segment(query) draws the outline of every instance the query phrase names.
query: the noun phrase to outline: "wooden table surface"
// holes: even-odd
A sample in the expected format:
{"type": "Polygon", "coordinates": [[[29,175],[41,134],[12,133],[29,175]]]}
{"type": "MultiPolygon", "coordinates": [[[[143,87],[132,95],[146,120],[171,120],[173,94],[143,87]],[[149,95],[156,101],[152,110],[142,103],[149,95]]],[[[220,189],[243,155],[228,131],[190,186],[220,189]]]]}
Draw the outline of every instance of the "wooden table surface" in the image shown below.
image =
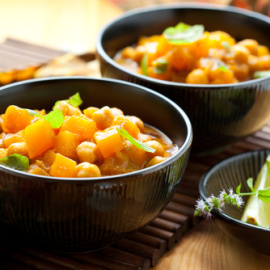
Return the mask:
{"type": "MultiPolygon", "coordinates": [[[[0,43],[9,37],[57,49],[78,53],[83,53],[95,50],[95,38],[97,33],[102,26],[110,20],[121,14],[122,10],[107,0],[0,0],[0,8],[1,12],[0,21],[0,43]]],[[[187,233],[175,247],[164,255],[153,269],[154,270],[225,270],[229,269],[262,270],[270,269],[270,256],[266,256],[258,253],[244,246],[240,243],[231,239],[218,229],[212,220],[205,220],[197,225],[187,233]]]]}

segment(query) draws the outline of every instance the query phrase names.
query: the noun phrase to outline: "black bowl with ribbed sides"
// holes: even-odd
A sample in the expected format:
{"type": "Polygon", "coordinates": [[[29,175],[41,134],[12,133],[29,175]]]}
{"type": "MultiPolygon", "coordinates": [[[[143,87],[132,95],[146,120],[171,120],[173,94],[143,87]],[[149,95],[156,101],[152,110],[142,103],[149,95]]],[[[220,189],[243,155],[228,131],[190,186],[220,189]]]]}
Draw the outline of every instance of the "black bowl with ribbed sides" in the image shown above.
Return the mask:
{"type": "Polygon", "coordinates": [[[164,132],[180,148],[174,155],[164,162],[142,170],[120,175],[92,178],[61,178],[40,176],[14,170],[0,165],[0,224],[12,232],[12,235],[24,236],[27,242],[32,241],[58,251],[69,252],[81,252],[97,250],[105,247],[143,227],[155,218],[165,207],[172,197],[182,177],[188,161],[192,140],[192,129],[189,119],[180,107],[167,98],[149,89],[125,82],[109,79],[96,79],[84,77],[63,77],[57,78],[37,79],[15,83],[0,88],[0,113],[4,113],[7,106],[12,104],[25,108],[51,110],[56,101],[65,99],[79,92],[83,102],[81,109],[91,106],[100,107],[107,106],[120,108],[126,115],[134,115],[140,117],[145,123],[155,127],[164,132]]]}
{"type": "Polygon", "coordinates": [[[210,85],[177,83],[155,79],[132,72],[114,61],[115,54],[122,49],[136,43],[141,36],[160,35],[168,26],[174,26],[181,21],[190,25],[202,24],[207,31],[221,30],[228,33],[237,40],[254,39],[270,48],[270,18],[260,14],[229,6],[202,5],[196,4],[159,5],[151,7],[132,10],[115,19],[101,29],[97,38],[96,45],[102,76],[129,81],[147,87],[165,95],[178,104],[187,114],[193,126],[194,138],[192,148],[192,153],[207,154],[211,152],[219,151],[236,141],[255,132],[270,120],[270,77],[253,80],[245,82],[230,84],[210,85]]]}
{"type": "MultiPolygon", "coordinates": [[[[265,162],[267,157],[270,153],[270,149],[266,149],[264,150],[254,151],[248,152],[231,157],[219,163],[209,170],[202,178],[200,182],[199,190],[203,200],[212,195],[218,196],[221,190],[227,190],[231,188],[235,191],[238,185],[241,184],[241,192],[250,192],[246,182],[248,178],[252,177],[255,181],[261,168],[265,162]]],[[[247,246],[258,251],[266,254],[270,254],[270,230],[265,228],[260,227],[242,222],[241,218],[245,207],[238,208],[235,206],[229,206],[227,205],[223,211],[224,212],[213,211],[214,220],[218,227],[230,237],[238,241],[240,241],[247,246]]],[[[243,196],[244,202],[247,203],[248,196],[243,196]]]]}

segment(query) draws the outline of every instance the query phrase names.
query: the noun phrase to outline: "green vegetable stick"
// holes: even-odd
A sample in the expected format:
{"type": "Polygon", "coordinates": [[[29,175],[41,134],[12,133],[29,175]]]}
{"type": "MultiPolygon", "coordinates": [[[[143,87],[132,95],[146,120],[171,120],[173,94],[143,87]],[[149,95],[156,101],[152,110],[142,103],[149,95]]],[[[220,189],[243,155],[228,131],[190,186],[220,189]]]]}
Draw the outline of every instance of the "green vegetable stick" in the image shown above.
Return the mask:
{"type": "MultiPolygon", "coordinates": [[[[251,195],[248,200],[243,214],[241,219],[244,223],[245,222],[263,227],[268,228],[270,228],[270,203],[259,199],[257,195],[251,195]]],[[[270,156],[269,154],[265,163],[262,167],[259,173],[255,182],[254,188],[257,192],[257,190],[261,190],[268,189],[270,186],[270,173],[269,169],[270,161],[270,156]]]]}

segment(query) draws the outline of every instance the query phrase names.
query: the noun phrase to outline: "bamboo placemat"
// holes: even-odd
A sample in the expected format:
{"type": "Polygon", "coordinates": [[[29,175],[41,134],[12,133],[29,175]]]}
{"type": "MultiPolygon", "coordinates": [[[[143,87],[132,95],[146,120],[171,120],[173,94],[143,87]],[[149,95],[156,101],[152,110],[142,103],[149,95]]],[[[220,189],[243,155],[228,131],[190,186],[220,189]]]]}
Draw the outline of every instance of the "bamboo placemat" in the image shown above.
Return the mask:
{"type": "MultiPolygon", "coordinates": [[[[119,241],[113,245],[97,252],[81,254],[61,254],[14,243],[10,243],[0,233],[0,269],[15,270],[31,270],[35,269],[46,270],[88,269],[103,270],[146,270],[156,265],[165,252],[173,248],[182,238],[184,234],[198,223],[201,219],[193,217],[195,202],[199,196],[198,187],[200,179],[205,172],[218,162],[226,158],[239,153],[266,148],[270,148],[270,123],[259,131],[243,140],[238,141],[229,148],[220,153],[202,157],[191,156],[186,170],[182,180],[173,198],[168,205],[155,220],[141,230],[126,238],[119,241]]],[[[18,51],[20,56],[14,63],[23,68],[34,63],[40,64],[50,60],[64,53],[57,51],[14,40],[9,40],[5,45],[5,50],[0,44],[0,59],[7,56],[6,51],[13,52],[12,58],[15,59],[18,51]],[[31,57],[28,57],[31,49],[31,57]]]]}

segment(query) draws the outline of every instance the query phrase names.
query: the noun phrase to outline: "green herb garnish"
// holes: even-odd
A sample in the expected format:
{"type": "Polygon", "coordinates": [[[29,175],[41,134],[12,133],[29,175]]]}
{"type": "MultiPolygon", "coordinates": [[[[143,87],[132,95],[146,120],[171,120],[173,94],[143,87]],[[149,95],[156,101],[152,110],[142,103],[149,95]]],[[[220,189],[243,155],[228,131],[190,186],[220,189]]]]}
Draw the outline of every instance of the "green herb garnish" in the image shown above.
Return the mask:
{"type": "Polygon", "coordinates": [[[228,67],[224,64],[222,64],[217,68],[220,69],[222,71],[227,72],[228,71],[228,67]]]}
{"type": "Polygon", "coordinates": [[[60,109],[56,109],[52,111],[51,112],[44,116],[44,119],[48,121],[51,124],[52,128],[59,128],[62,124],[64,120],[64,117],[62,111],[60,109]]]}
{"type": "Polygon", "coordinates": [[[153,153],[157,150],[142,142],[138,140],[137,140],[130,135],[125,129],[121,128],[117,128],[118,133],[122,136],[124,137],[134,145],[139,148],[143,149],[144,151],[153,153]]]}
{"type": "Polygon", "coordinates": [[[255,79],[260,78],[262,78],[270,76],[270,70],[266,70],[268,71],[258,71],[253,74],[253,76],[255,79]]]}
{"type": "Polygon", "coordinates": [[[148,54],[144,54],[143,59],[142,57],[141,64],[142,74],[146,76],[148,76],[148,70],[147,72],[148,62],[148,54]]]}
{"type": "MultiPolygon", "coordinates": [[[[81,98],[79,93],[77,93],[75,94],[68,99],[62,101],[65,101],[69,104],[75,107],[76,107],[80,106],[83,102],[81,98]]],[[[56,107],[61,101],[56,101],[55,106],[54,104],[53,109],[54,111],[56,107]]]]}
{"type": "Polygon", "coordinates": [[[17,170],[24,171],[29,167],[29,159],[26,157],[22,155],[18,154],[13,154],[6,157],[0,159],[0,164],[7,167],[17,170]]]}
{"type": "Polygon", "coordinates": [[[231,48],[228,42],[224,41],[220,43],[223,45],[223,46],[227,51],[228,52],[230,53],[231,52],[231,48]]]}
{"type": "Polygon", "coordinates": [[[163,33],[164,36],[170,43],[175,44],[186,44],[191,43],[199,39],[204,32],[204,26],[200,25],[195,25],[191,26],[181,22],[174,27],[167,27],[163,33]]]}
{"type": "Polygon", "coordinates": [[[26,109],[29,113],[31,116],[35,116],[33,115],[40,117],[42,116],[37,112],[33,110],[29,109],[26,109]]]}
{"type": "Polygon", "coordinates": [[[155,73],[158,74],[162,74],[166,72],[167,71],[168,63],[165,59],[157,59],[157,64],[154,70],[155,73]]]}

